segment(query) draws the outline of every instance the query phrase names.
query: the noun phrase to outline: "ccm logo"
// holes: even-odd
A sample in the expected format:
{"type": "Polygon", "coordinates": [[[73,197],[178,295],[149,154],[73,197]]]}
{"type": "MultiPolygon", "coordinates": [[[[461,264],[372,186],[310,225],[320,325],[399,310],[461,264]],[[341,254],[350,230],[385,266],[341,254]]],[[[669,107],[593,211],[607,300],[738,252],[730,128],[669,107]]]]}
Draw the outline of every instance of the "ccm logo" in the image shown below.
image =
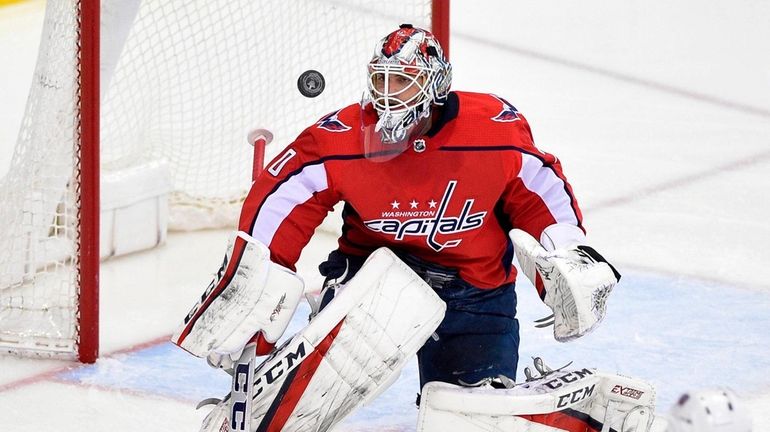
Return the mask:
{"type": "Polygon", "coordinates": [[[643,396],[644,392],[639,390],[628,387],[624,387],[620,385],[615,385],[611,392],[617,394],[639,400],[643,396]]]}
{"type": "Polygon", "coordinates": [[[185,325],[189,323],[209,296],[214,290],[223,278],[228,264],[228,257],[229,256],[225,255],[223,262],[214,279],[208,286],[204,292],[201,296],[199,301],[192,308],[187,315],[184,320],[185,325]]]}
{"type": "Polygon", "coordinates": [[[253,368],[253,359],[252,361],[237,364],[234,373],[233,389],[231,393],[232,402],[231,403],[231,419],[230,430],[234,432],[237,431],[249,432],[247,424],[250,414],[250,405],[248,399],[248,384],[253,368]]]}
{"type": "Polygon", "coordinates": [[[555,390],[561,387],[565,384],[573,383],[586,377],[594,374],[588,369],[584,369],[579,371],[571,371],[559,376],[544,383],[544,385],[551,389],[555,390]]]}
{"type": "Polygon", "coordinates": [[[560,396],[556,407],[560,409],[565,407],[579,402],[592,396],[596,386],[595,384],[588,387],[576,390],[571,393],[560,396]]]}
{"type": "Polygon", "coordinates": [[[276,363],[262,375],[256,379],[254,383],[255,387],[254,397],[259,396],[265,387],[274,383],[280,379],[284,374],[289,372],[293,369],[306,358],[308,354],[306,348],[304,341],[299,343],[295,351],[288,351],[280,361],[276,363]]]}

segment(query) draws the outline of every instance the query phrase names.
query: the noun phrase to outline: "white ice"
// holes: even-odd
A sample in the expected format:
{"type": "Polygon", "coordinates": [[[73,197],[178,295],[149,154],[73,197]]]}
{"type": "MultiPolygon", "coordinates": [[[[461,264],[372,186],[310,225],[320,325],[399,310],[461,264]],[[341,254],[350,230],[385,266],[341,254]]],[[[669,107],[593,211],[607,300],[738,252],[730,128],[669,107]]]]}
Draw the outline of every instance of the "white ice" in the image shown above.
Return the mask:
{"type": "MultiPolygon", "coordinates": [[[[644,378],[658,386],[658,408],[665,412],[682,391],[720,385],[732,387],[753,410],[756,431],[770,430],[770,261],[769,187],[770,163],[770,3],[757,0],[669,2],[590,0],[580,2],[506,1],[452,1],[452,57],[455,89],[496,93],[514,104],[530,121],[538,146],[559,156],[581,202],[591,243],[617,266],[625,277],[610,300],[607,320],[594,334],[569,344],[556,344],[546,330],[536,330],[530,323],[547,312],[525,282],[519,283],[519,315],[522,325],[521,368],[536,354],[556,366],[569,361],[644,378]]],[[[69,362],[0,357],[0,431],[196,431],[202,414],[193,408],[199,398],[224,395],[228,379],[164,342],[217,268],[225,246],[225,230],[171,235],[166,247],[105,262],[101,278],[101,359],[92,367],[69,362]]],[[[25,1],[0,8],[0,173],[5,172],[14,144],[35,59],[43,8],[41,1],[25,1]]],[[[339,430],[414,431],[416,378],[412,364],[388,393],[345,422],[339,430]]],[[[321,279],[314,268],[335,243],[327,236],[318,236],[304,252],[299,269],[313,287],[321,279]]],[[[299,312],[295,328],[305,319],[299,312]]]]}

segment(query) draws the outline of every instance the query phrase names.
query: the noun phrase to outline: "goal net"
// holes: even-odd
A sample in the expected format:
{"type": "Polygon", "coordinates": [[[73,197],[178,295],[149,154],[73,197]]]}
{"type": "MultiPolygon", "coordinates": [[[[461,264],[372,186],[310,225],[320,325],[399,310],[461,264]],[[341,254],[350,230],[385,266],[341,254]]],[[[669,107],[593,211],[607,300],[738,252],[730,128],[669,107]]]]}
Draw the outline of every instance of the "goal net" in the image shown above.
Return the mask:
{"type": "MultiPolygon", "coordinates": [[[[81,49],[91,35],[80,13],[98,0],[48,0],[33,83],[9,171],[0,180],[0,332],[0,351],[45,356],[59,356],[94,361],[98,347],[96,317],[82,312],[81,305],[98,294],[83,290],[81,280],[96,278],[82,270],[83,251],[93,246],[84,244],[84,229],[99,224],[84,211],[89,183],[81,165],[88,157],[82,137],[83,113],[88,106],[100,106],[99,148],[101,177],[157,162],[165,167],[171,189],[169,196],[169,229],[182,230],[236,226],[238,212],[252,180],[252,151],[246,142],[246,133],[257,126],[270,129],[276,138],[265,153],[269,161],[305,127],[335,109],[359,100],[365,87],[365,66],[378,39],[404,22],[431,29],[449,1],[413,0],[347,0],[341,1],[263,0],[101,0],[100,96],[88,98],[82,90],[89,75],[81,49]],[[311,100],[297,91],[297,77],[307,69],[319,70],[326,78],[326,91],[311,100]]],[[[102,201],[111,199],[103,189],[102,201]]]]}

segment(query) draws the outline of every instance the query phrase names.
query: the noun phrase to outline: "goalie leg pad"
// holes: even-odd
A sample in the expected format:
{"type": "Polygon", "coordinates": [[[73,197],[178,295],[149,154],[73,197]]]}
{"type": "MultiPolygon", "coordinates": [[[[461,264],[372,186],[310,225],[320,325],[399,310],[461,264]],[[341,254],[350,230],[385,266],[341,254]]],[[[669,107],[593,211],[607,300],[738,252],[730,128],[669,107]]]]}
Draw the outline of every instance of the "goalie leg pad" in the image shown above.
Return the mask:
{"type": "Polygon", "coordinates": [[[304,290],[303,280],[292,271],[270,261],[270,251],[266,246],[243,232],[238,232],[230,241],[222,268],[172,337],[172,342],[196,356],[205,357],[215,353],[239,353],[254,334],[261,331],[266,342],[276,342],[286,329],[298,305],[304,290]]]}
{"type": "Polygon", "coordinates": [[[645,381],[610,373],[599,372],[597,373],[601,378],[601,386],[597,395],[590,408],[591,417],[598,420],[604,425],[620,432],[662,432],[665,428],[665,422],[662,418],[654,416],[654,410],[656,395],[654,387],[645,381]]]}
{"type": "Polygon", "coordinates": [[[654,391],[652,386],[639,380],[598,372],[592,369],[553,371],[540,379],[517,385],[510,389],[495,389],[490,386],[474,387],[463,387],[445,383],[431,382],[424,387],[418,420],[417,432],[434,432],[450,430],[462,430],[466,432],[553,432],[557,431],[582,432],[661,432],[662,423],[654,415],[654,391]]]}
{"type": "MultiPolygon", "coordinates": [[[[372,254],[361,269],[334,298],[305,328],[290,339],[256,369],[253,387],[254,396],[252,413],[257,430],[326,431],[361,405],[377,395],[394,380],[407,360],[412,357],[430,336],[444,317],[445,305],[426,283],[385,247],[372,254]]],[[[223,425],[222,406],[211,413],[212,420],[204,424],[204,431],[219,431],[223,425]]]]}
{"type": "Polygon", "coordinates": [[[521,431],[544,432],[568,430],[587,431],[587,415],[581,414],[581,410],[594,395],[598,388],[601,380],[593,370],[588,369],[569,371],[559,371],[544,379],[519,385],[509,389],[496,389],[489,386],[475,387],[463,387],[445,383],[433,382],[426,384],[423,389],[418,420],[417,432],[434,432],[450,430],[461,430],[465,432],[498,431],[521,431]],[[560,429],[566,424],[578,425],[584,429],[560,429]],[[547,422],[543,420],[546,415],[551,415],[551,419],[547,422]],[[553,417],[552,413],[561,413],[553,417]]]}

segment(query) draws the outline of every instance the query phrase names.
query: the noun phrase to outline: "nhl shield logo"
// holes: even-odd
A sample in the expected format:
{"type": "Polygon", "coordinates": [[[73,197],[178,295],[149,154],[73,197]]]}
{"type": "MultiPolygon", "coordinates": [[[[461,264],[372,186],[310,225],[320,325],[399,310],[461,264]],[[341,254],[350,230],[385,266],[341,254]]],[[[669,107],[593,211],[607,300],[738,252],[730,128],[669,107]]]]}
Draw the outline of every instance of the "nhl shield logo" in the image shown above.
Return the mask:
{"type": "Polygon", "coordinates": [[[426,149],[426,144],[425,140],[421,139],[414,140],[413,147],[413,148],[415,152],[420,153],[424,152],[426,149]]]}

